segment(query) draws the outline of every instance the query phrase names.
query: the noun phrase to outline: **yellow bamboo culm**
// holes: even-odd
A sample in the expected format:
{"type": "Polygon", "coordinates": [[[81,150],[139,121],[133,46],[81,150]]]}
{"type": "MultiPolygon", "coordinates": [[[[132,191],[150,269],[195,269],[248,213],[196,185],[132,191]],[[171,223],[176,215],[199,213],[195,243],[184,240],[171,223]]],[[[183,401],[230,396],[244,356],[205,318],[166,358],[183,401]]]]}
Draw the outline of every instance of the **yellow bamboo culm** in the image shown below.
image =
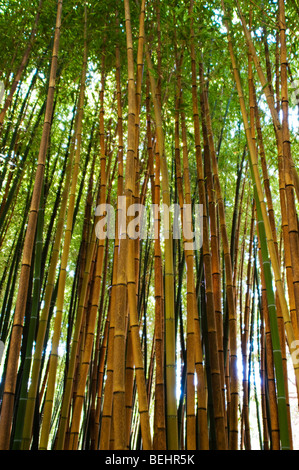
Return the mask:
{"type": "MultiPolygon", "coordinates": [[[[186,227],[192,229],[192,217],[191,210],[185,210],[185,199],[182,181],[181,159],[180,152],[180,117],[181,94],[181,64],[183,56],[181,55],[178,65],[177,89],[176,98],[175,127],[175,151],[176,173],[176,182],[178,189],[178,196],[180,208],[183,233],[183,241],[185,248],[187,284],[187,330],[186,349],[187,353],[186,388],[186,450],[196,450],[196,428],[195,405],[195,324],[194,322],[195,314],[194,310],[196,306],[196,295],[195,291],[193,266],[194,252],[186,245],[193,242],[185,237],[186,227]]],[[[190,192],[189,195],[189,209],[191,208],[190,201],[190,192]]],[[[187,182],[187,190],[189,189],[187,182]]]]}
{"type": "MultiPolygon", "coordinates": [[[[72,341],[72,346],[70,362],[68,372],[66,389],[64,395],[61,417],[63,417],[65,424],[68,416],[71,397],[72,385],[74,380],[75,364],[83,315],[86,299],[92,261],[94,257],[94,252],[96,257],[91,295],[91,301],[88,325],[86,335],[86,342],[83,353],[82,360],[79,366],[79,373],[80,379],[77,388],[70,433],[70,437],[68,445],[70,450],[76,450],[78,446],[79,431],[81,415],[84,399],[84,393],[91,357],[98,310],[103,271],[105,240],[101,236],[96,245],[96,232],[97,222],[99,218],[96,213],[95,221],[90,242],[88,246],[87,256],[77,315],[75,329],[72,341]]],[[[103,63],[102,82],[100,97],[100,102],[101,106],[100,115],[100,139],[101,161],[100,205],[105,204],[106,200],[106,160],[105,145],[104,122],[104,65],[103,63]]],[[[64,445],[64,438],[66,430],[65,425],[59,429],[58,440],[58,445],[62,449],[64,445]]]]}
{"type": "Polygon", "coordinates": [[[28,391],[22,440],[22,450],[29,450],[31,441],[32,429],[34,414],[42,357],[43,349],[52,297],[55,283],[57,265],[58,263],[60,247],[63,234],[66,213],[71,179],[72,167],[75,149],[75,140],[78,117],[78,113],[76,113],[75,131],[72,140],[69,154],[64,187],[55,236],[46,288],[45,295],[44,306],[40,316],[35,349],[33,359],[31,378],[31,383],[28,391]]]}
{"type": "Polygon", "coordinates": [[[49,373],[41,431],[39,446],[40,450],[47,450],[49,437],[56,378],[59,354],[58,352],[62,322],[65,289],[67,274],[67,268],[72,234],[73,218],[74,214],[77,184],[81,153],[82,131],[82,124],[84,109],[84,101],[86,81],[87,63],[87,52],[85,46],[84,52],[78,108],[78,121],[76,139],[76,147],[69,198],[67,217],[60,272],[58,284],[58,288],[56,306],[56,313],[54,325],[50,357],[49,373]]]}
{"type": "MultiPolygon", "coordinates": [[[[97,437],[99,432],[101,403],[103,401],[103,406],[99,448],[102,450],[108,450],[111,430],[113,394],[113,365],[114,361],[113,357],[114,345],[114,330],[115,326],[114,321],[115,316],[116,294],[117,283],[118,257],[120,242],[120,231],[121,227],[118,226],[118,219],[122,220],[122,216],[119,216],[122,210],[122,207],[117,207],[117,211],[115,237],[111,294],[109,306],[109,325],[107,322],[107,329],[109,329],[109,342],[107,346],[107,376],[105,384],[104,395],[103,400],[99,399],[101,395],[101,388],[98,389],[98,403],[96,411],[95,428],[96,426],[95,436],[97,437]]],[[[121,99],[122,95],[121,91],[120,56],[119,44],[116,48],[116,77],[118,120],[118,165],[117,194],[118,200],[123,194],[123,150],[124,146],[123,139],[123,127],[122,104],[121,99]]],[[[117,26],[119,28],[118,12],[116,20],[117,26]]]]}
{"type": "MultiPolygon", "coordinates": [[[[130,327],[132,336],[132,344],[138,394],[141,429],[144,449],[148,450],[152,448],[148,409],[148,404],[140,342],[138,317],[136,307],[135,268],[135,249],[134,238],[130,238],[126,232],[124,237],[120,241],[116,291],[117,295],[115,312],[114,353],[113,403],[114,429],[114,443],[115,449],[122,450],[126,448],[126,423],[125,400],[125,355],[126,335],[125,306],[127,297],[128,301],[130,327]]],[[[132,38],[129,0],[124,1],[125,9],[128,69],[128,104],[129,108],[128,119],[128,141],[125,184],[126,211],[134,203],[133,198],[135,190],[135,124],[136,100],[132,38]]],[[[130,219],[126,217],[126,228],[130,219]]]]}
{"type": "MultiPolygon", "coordinates": [[[[234,54],[229,29],[228,20],[225,21],[228,34],[228,42],[233,71],[238,93],[241,111],[248,145],[249,153],[251,160],[258,197],[261,208],[263,220],[265,228],[267,241],[274,277],[276,287],[280,302],[286,330],[288,344],[293,362],[294,370],[296,377],[297,392],[299,392],[299,365],[295,359],[296,355],[296,340],[290,316],[286,299],[278,261],[267,210],[264,198],[262,186],[260,178],[258,164],[252,139],[250,127],[248,120],[246,107],[241,83],[239,73],[234,54]]],[[[253,59],[256,65],[259,63],[254,49],[250,49],[252,54],[253,59]]],[[[266,95],[270,101],[274,101],[272,95],[266,95]]],[[[224,12],[226,11],[224,1],[222,0],[222,5],[224,12]]],[[[260,71],[260,67],[256,68],[260,71]]],[[[264,92],[267,92],[266,87],[264,92]]],[[[248,39],[249,44],[251,40],[248,39]]],[[[246,28],[248,35],[249,33],[246,28]]]]}
{"type": "MultiPolygon", "coordinates": [[[[165,320],[166,368],[166,396],[167,408],[166,412],[167,428],[167,445],[169,450],[174,450],[178,448],[178,434],[177,411],[176,398],[175,394],[176,386],[175,366],[176,362],[175,320],[174,313],[174,278],[173,255],[173,238],[170,228],[165,235],[165,320]]],[[[154,70],[147,41],[145,44],[145,50],[146,58],[149,74],[151,90],[151,97],[154,107],[157,140],[161,165],[162,187],[162,197],[163,203],[169,210],[170,206],[170,194],[168,170],[164,148],[164,135],[162,122],[161,109],[157,97],[157,88],[154,74],[154,70]]]]}
{"type": "Polygon", "coordinates": [[[0,74],[0,220],[0,450],[97,451],[108,465],[125,463],[125,452],[145,452],[139,463],[150,453],[167,455],[163,463],[178,463],[178,453],[194,454],[194,464],[207,451],[293,450],[298,446],[296,414],[299,399],[299,179],[296,164],[296,113],[299,109],[299,91],[296,74],[299,63],[296,16],[298,1],[259,2],[240,0],[213,2],[124,0],[120,2],[69,2],[36,0],[25,12],[23,3],[7,0],[0,12],[3,35],[0,74]]]}

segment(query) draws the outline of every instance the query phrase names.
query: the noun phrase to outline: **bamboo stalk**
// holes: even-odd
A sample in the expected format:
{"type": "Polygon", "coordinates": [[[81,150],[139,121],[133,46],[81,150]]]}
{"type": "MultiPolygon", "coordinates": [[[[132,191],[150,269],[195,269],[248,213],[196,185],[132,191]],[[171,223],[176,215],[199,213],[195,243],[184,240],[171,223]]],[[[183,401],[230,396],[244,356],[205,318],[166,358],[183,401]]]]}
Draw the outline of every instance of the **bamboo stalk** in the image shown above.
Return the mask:
{"type": "MultiPolygon", "coordinates": [[[[115,330],[114,339],[115,343],[114,360],[114,381],[113,385],[114,407],[114,427],[115,449],[124,449],[126,436],[125,427],[125,387],[124,374],[125,348],[125,309],[126,295],[124,291],[127,290],[127,294],[130,317],[130,325],[132,336],[132,344],[138,391],[140,417],[144,449],[151,449],[151,443],[147,398],[140,345],[139,328],[136,306],[135,267],[134,256],[135,250],[133,238],[129,238],[126,232],[125,238],[120,239],[119,261],[117,275],[117,296],[115,316],[115,330]]],[[[135,188],[135,123],[136,101],[133,60],[133,51],[129,1],[125,1],[125,10],[128,66],[128,97],[129,103],[128,126],[128,142],[125,186],[126,210],[132,205],[135,188]]]]}
{"type": "MultiPolygon", "coordinates": [[[[174,292],[174,278],[173,255],[173,238],[169,227],[166,232],[165,237],[165,330],[166,360],[165,364],[166,370],[166,402],[167,406],[166,411],[167,445],[169,450],[174,450],[178,448],[177,410],[175,393],[176,387],[175,367],[176,359],[175,343],[174,292]]],[[[145,50],[147,63],[149,74],[151,90],[151,97],[154,107],[157,141],[159,152],[161,165],[162,187],[162,195],[166,210],[170,208],[170,202],[169,179],[164,144],[164,135],[162,122],[161,109],[157,97],[157,88],[155,78],[153,74],[153,66],[147,42],[145,42],[145,50]]]]}
{"type": "MultiPolygon", "coordinates": [[[[243,93],[238,70],[234,54],[229,28],[227,19],[225,22],[227,27],[229,48],[233,70],[235,81],[238,89],[238,93],[245,130],[251,162],[254,181],[255,181],[258,200],[257,202],[260,206],[270,258],[274,275],[275,283],[281,306],[286,330],[288,343],[292,357],[293,358],[296,353],[295,349],[295,337],[289,313],[287,302],[285,296],[284,288],[280,273],[279,265],[276,252],[270,224],[264,199],[262,186],[258,169],[258,164],[255,153],[253,141],[251,135],[243,93]]],[[[298,387],[299,371],[298,365],[295,360],[293,362],[294,369],[296,376],[297,387],[298,387]]],[[[225,8],[223,0],[222,1],[223,11],[225,12],[225,8]]],[[[252,52],[253,59],[255,58],[253,51],[252,52]]]]}
{"type": "MultiPolygon", "coordinates": [[[[70,402],[70,397],[73,379],[75,363],[75,358],[77,354],[79,335],[81,327],[83,315],[83,310],[87,293],[88,281],[90,274],[91,263],[93,258],[95,249],[96,249],[96,260],[93,277],[93,286],[91,292],[91,302],[86,342],[84,349],[82,361],[80,365],[80,379],[75,400],[70,435],[69,446],[69,450],[77,449],[79,432],[80,421],[83,404],[84,393],[91,356],[98,309],[103,270],[105,241],[101,238],[98,242],[97,250],[96,248],[95,229],[93,229],[90,243],[88,249],[80,300],[76,321],[75,331],[73,336],[71,358],[68,371],[68,384],[64,396],[63,408],[64,412],[61,416],[66,419],[70,402]]],[[[104,141],[105,137],[104,128],[104,65],[102,71],[102,82],[100,104],[101,104],[100,117],[100,137],[101,159],[100,204],[105,204],[107,179],[106,170],[106,155],[104,141]]],[[[61,429],[61,437],[58,444],[63,448],[63,437],[65,430],[61,429]]]]}
{"type": "Polygon", "coordinates": [[[42,194],[41,203],[38,216],[35,249],[35,260],[33,286],[33,295],[32,308],[30,318],[29,332],[28,334],[26,348],[26,354],[23,371],[21,389],[18,407],[18,412],[15,425],[16,427],[13,446],[14,449],[20,449],[21,444],[25,413],[26,409],[24,399],[26,397],[28,380],[30,372],[31,360],[31,355],[35,334],[39,308],[41,284],[41,259],[43,239],[42,237],[44,220],[43,194],[44,190],[42,188],[42,194]]]}
{"type": "MultiPolygon", "coordinates": [[[[105,391],[104,395],[100,438],[99,449],[108,449],[111,429],[113,393],[113,372],[114,332],[115,326],[114,322],[116,299],[117,273],[119,246],[120,248],[120,228],[118,225],[118,220],[122,219],[121,212],[122,208],[117,206],[116,231],[113,258],[113,267],[111,293],[110,299],[109,310],[110,319],[109,324],[109,341],[107,347],[107,362],[106,371],[107,377],[105,385],[105,391]]],[[[118,167],[117,194],[118,200],[123,194],[124,181],[123,170],[123,150],[124,146],[123,139],[123,122],[122,109],[121,75],[120,70],[121,66],[119,45],[116,46],[116,75],[118,122],[118,167]]],[[[97,441],[97,437],[99,430],[100,399],[101,387],[98,387],[98,402],[95,421],[95,441],[97,441]]],[[[118,11],[117,13],[117,27],[118,25],[118,11]]],[[[101,351],[104,351],[103,346],[101,351]]]]}
{"type": "MultiPolygon", "coordinates": [[[[154,263],[155,279],[155,342],[155,354],[156,370],[155,390],[154,423],[153,450],[166,450],[165,398],[164,369],[164,352],[163,303],[163,280],[160,235],[160,211],[156,211],[153,215],[154,219],[154,225],[156,229],[156,235],[154,243],[154,255],[155,259],[154,263]]],[[[153,140],[151,128],[150,103],[149,88],[149,80],[147,76],[147,95],[146,99],[147,119],[147,147],[150,170],[150,177],[152,193],[152,201],[155,206],[159,205],[160,199],[160,158],[157,144],[155,147],[156,151],[155,167],[154,169],[153,140]]]]}
{"type": "Polygon", "coordinates": [[[49,370],[49,378],[47,388],[44,412],[40,438],[39,449],[46,450],[48,445],[49,433],[50,428],[56,379],[58,360],[58,351],[62,321],[67,269],[72,233],[75,204],[77,182],[78,178],[81,153],[82,131],[82,123],[84,108],[85,85],[87,66],[87,45],[85,41],[82,73],[81,77],[80,94],[78,106],[79,112],[76,139],[76,150],[70,190],[67,218],[61,263],[60,274],[59,278],[55,320],[52,341],[49,370]]]}
{"type": "MultiPolygon", "coordinates": [[[[196,63],[194,37],[193,22],[191,17],[191,54],[192,88],[193,118],[197,171],[197,180],[200,204],[202,204],[203,227],[202,242],[203,257],[205,280],[205,292],[207,307],[209,314],[207,317],[207,329],[208,337],[209,357],[211,369],[211,375],[212,397],[214,409],[214,416],[216,431],[217,450],[223,450],[227,449],[227,437],[225,431],[223,400],[220,375],[220,370],[215,312],[212,277],[211,254],[209,244],[209,225],[208,223],[204,177],[200,133],[197,93],[196,72],[196,63]]],[[[192,14],[194,1],[191,0],[190,5],[189,15],[192,14]]]]}
{"type": "MultiPolygon", "coordinates": [[[[281,45],[281,74],[283,90],[282,91],[283,95],[282,99],[283,103],[283,122],[282,127],[275,108],[274,99],[263,72],[249,32],[246,25],[245,20],[237,0],[236,3],[246,39],[265,95],[271,113],[277,140],[279,168],[281,177],[284,182],[286,201],[288,211],[289,231],[289,240],[294,276],[294,289],[297,297],[298,275],[299,277],[297,260],[299,255],[299,242],[297,220],[295,205],[294,187],[298,196],[299,192],[298,175],[292,158],[290,144],[288,125],[288,102],[287,79],[286,69],[287,65],[285,35],[285,27],[284,8],[280,2],[280,14],[279,21],[281,45]]],[[[298,305],[297,299],[295,304],[298,305]]]]}
{"type": "Polygon", "coordinates": [[[209,121],[209,130],[207,121],[208,117],[206,113],[208,105],[207,100],[203,66],[201,61],[199,65],[200,93],[200,101],[202,121],[203,148],[204,162],[204,171],[206,183],[208,210],[210,225],[210,238],[213,286],[215,309],[216,324],[218,340],[218,350],[223,401],[223,410],[226,415],[225,390],[224,352],[223,335],[222,301],[221,294],[221,280],[220,267],[219,244],[217,224],[216,203],[216,199],[214,181],[211,163],[210,147],[211,143],[211,124],[209,121]]]}
{"type": "MultiPolygon", "coordinates": [[[[284,2],[279,0],[279,19],[280,41],[281,46],[280,49],[281,87],[282,123],[281,136],[282,134],[282,147],[284,162],[285,189],[287,205],[288,221],[290,258],[292,263],[294,292],[297,315],[297,324],[299,320],[299,269],[298,264],[299,250],[298,218],[297,216],[294,186],[297,191],[297,198],[299,194],[298,189],[295,185],[294,176],[294,172],[298,177],[292,157],[289,126],[289,108],[288,85],[288,65],[286,41],[286,23],[284,2]]],[[[285,245],[289,244],[285,241],[285,245]]]]}
{"type": "MultiPolygon", "coordinates": [[[[199,448],[202,450],[209,450],[208,435],[207,399],[205,384],[206,383],[205,372],[203,357],[202,342],[199,321],[199,315],[196,294],[194,272],[194,260],[195,254],[193,250],[186,251],[185,257],[186,259],[187,272],[189,285],[190,309],[193,313],[193,326],[191,322],[191,331],[194,330],[195,350],[195,366],[197,377],[197,408],[198,418],[199,448]]],[[[183,153],[184,174],[185,192],[185,202],[190,208],[192,204],[191,196],[190,175],[187,146],[186,118],[184,113],[182,111],[182,131],[183,153]]],[[[193,232],[193,225],[190,219],[186,223],[191,228],[191,232],[193,232]]]]}
{"type": "Polygon", "coordinates": [[[249,339],[250,311],[250,300],[252,288],[252,280],[253,276],[252,261],[254,229],[255,229],[255,204],[253,204],[252,211],[249,246],[249,257],[247,265],[247,286],[244,311],[244,317],[241,336],[242,340],[242,350],[243,372],[243,398],[242,419],[244,423],[244,444],[246,450],[251,450],[251,439],[249,421],[249,388],[248,365],[248,345],[250,344],[249,339]]]}
{"type": "Polygon", "coordinates": [[[55,37],[52,56],[51,68],[47,103],[45,117],[36,173],[34,188],[23,251],[23,255],[17,302],[14,317],[14,324],[11,339],[9,352],[8,367],[6,374],[5,388],[4,393],[1,411],[0,424],[0,449],[7,449],[9,445],[15,390],[19,351],[20,350],[27,293],[28,283],[28,274],[30,270],[37,220],[37,215],[39,207],[45,165],[45,161],[47,149],[51,126],[51,121],[54,98],[58,53],[59,48],[61,17],[62,11],[62,0],[58,0],[57,7],[57,14],[55,32],[55,37]]]}
{"type": "Polygon", "coordinates": [[[237,360],[237,320],[235,303],[234,298],[234,292],[233,273],[227,229],[224,202],[219,177],[218,165],[215,148],[207,92],[206,87],[204,90],[204,103],[209,143],[209,147],[212,164],[214,181],[220,220],[220,229],[223,248],[225,268],[225,280],[229,317],[230,364],[230,379],[231,401],[229,421],[230,448],[236,450],[238,437],[238,383],[237,360]]]}
{"type": "Polygon", "coordinates": [[[183,243],[185,248],[187,287],[187,331],[186,348],[187,352],[186,387],[186,450],[196,450],[196,431],[195,408],[195,330],[194,319],[196,315],[194,310],[196,306],[195,288],[194,279],[193,266],[194,252],[187,247],[193,241],[185,237],[185,232],[189,229],[192,233],[191,208],[190,187],[188,187],[188,179],[186,183],[189,192],[188,203],[185,198],[182,181],[181,161],[180,152],[180,123],[179,119],[181,100],[181,66],[183,55],[182,53],[177,65],[178,71],[175,113],[175,151],[176,173],[176,184],[178,188],[178,194],[181,216],[181,222],[183,230],[183,243]],[[188,204],[186,212],[185,203],[188,204]]]}
{"type": "MultiPolygon", "coordinates": [[[[37,332],[36,344],[32,363],[31,382],[28,392],[26,407],[25,420],[22,441],[22,450],[29,449],[31,438],[33,419],[39,378],[42,358],[42,354],[43,350],[51,303],[55,283],[56,273],[61,241],[63,233],[64,224],[71,178],[71,172],[74,153],[74,137],[73,139],[66,169],[66,175],[58,218],[50,263],[48,273],[48,277],[44,295],[44,305],[39,318],[39,324],[37,332]]],[[[75,129],[76,132],[76,124],[75,129]]]]}
{"type": "MultiPolygon", "coordinates": [[[[283,369],[284,385],[286,400],[288,414],[288,418],[290,421],[288,398],[288,381],[287,376],[288,376],[286,364],[285,341],[285,335],[283,321],[279,299],[277,297],[276,302],[277,318],[280,337],[280,341],[283,363],[283,369]]],[[[255,134],[255,127],[254,123],[255,117],[255,108],[254,91],[254,87],[252,73],[252,59],[249,53],[249,87],[250,111],[250,115],[251,133],[254,144],[256,148],[256,155],[258,152],[256,145],[255,134]]],[[[269,182],[267,178],[268,176],[265,163],[263,165],[263,171],[266,182],[267,193],[266,191],[268,206],[269,220],[272,229],[273,239],[276,245],[277,258],[279,257],[277,240],[273,210],[272,200],[269,182]]],[[[290,447],[292,447],[292,437],[290,432],[290,443],[290,447]]]]}
{"type": "Polygon", "coordinates": [[[269,403],[270,427],[269,431],[270,435],[271,449],[276,450],[280,450],[279,422],[278,415],[277,399],[275,383],[275,378],[273,358],[273,350],[270,326],[269,321],[269,312],[267,298],[267,292],[261,249],[261,245],[259,233],[258,232],[259,248],[259,257],[261,274],[262,294],[262,302],[265,325],[265,364],[266,372],[265,377],[267,392],[268,392],[266,397],[269,403]]]}

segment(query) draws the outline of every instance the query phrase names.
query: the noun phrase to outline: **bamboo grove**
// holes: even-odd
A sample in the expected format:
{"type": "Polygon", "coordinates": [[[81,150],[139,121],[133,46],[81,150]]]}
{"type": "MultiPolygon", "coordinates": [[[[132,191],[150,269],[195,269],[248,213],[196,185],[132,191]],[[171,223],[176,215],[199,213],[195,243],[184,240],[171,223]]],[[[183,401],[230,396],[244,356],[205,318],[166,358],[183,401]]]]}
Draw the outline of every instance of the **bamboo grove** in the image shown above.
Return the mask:
{"type": "Polygon", "coordinates": [[[134,0],[95,2],[68,0],[9,0],[1,2],[0,119],[0,336],[1,344],[0,421],[0,450],[298,450],[299,402],[299,306],[298,143],[299,37],[297,0],[272,2],[233,0],[194,1],[134,0]],[[199,243],[193,243],[199,232],[199,243]]]}

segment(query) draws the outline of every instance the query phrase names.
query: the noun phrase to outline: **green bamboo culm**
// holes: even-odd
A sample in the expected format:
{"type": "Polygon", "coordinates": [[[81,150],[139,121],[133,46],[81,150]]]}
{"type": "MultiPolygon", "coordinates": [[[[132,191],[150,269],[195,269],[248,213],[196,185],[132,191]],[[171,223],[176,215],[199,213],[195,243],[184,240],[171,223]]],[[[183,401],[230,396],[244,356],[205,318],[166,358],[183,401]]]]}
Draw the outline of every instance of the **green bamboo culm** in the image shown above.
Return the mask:
{"type": "Polygon", "coordinates": [[[36,335],[36,330],[40,305],[41,275],[41,263],[43,243],[44,211],[44,185],[42,191],[41,200],[38,217],[36,238],[35,245],[35,259],[33,284],[32,305],[26,348],[26,353],[22,375],[21,387],[15,426],[15,433],[12,446],[13,450],[20,450],[21,446],[24,420],[25,416],[27,395],[28,391],[28,384],[31,367],[33,346],[36,335]]]}
{"type": "Polygon", "coordinates": [[[273,355],[275,370],[278,406],[279,426],[281,446],[281,450],[290,450],[290,442],[288,426],[287,407],[284,379],[282,355],[277,318],[275,299],[275,294],[273,288],[273,281],[270,260],[268,250],[266,234],[259,199],[257,195],[256,185],[251,162],[250,160],[250,167],[254,190],[254,196],[256,204],[257,219],[258,223],[258,228],[257,228],[260,240],[262,260],[266,287],[266,291],[268,306],[270,329],[273,348],[273,355]]]}
{"type": "MultiPolygon", "coordinates": [[[[257,302],[257,313],[255,321],[257,332],[257,338],[261,337],[260,336],[260,325],[261,317],[260,319],[261,305],[261,299],[259,285],[258,269],[257,258],[257,240],[255,240],[254,247],[254,275],[256,288],[257,302]]],[[[260,449],[263,449],[262,428],[259,409],[259,404],[257,388],[256,380],[256,376],[254,366],[253,369],[254,393],[255,404],[256,403],[257,420],[259,435],[260,449]]],[[[261,364],[260,344],[261,343],[257,342],[257,353],[258,363],[261,364]]]]}
{"type": "MultiPolygon", "coordinates": [[[[258,225],[258,231],[260,238],[262,260],[263,264],[266,287],[270,326],[273,349],[273,353],[276,381],[278,406],[281,448],[284,450],[290,450],[290,442],[288,430],[287,411],[281,348],[278,327],[276,310],[275,297],[273,289],[271,264],[268,250],[272,248],[271,240],[267,236],[266,228],[265,224],[268,222],[265,204],[263,198],[263,191],[259,175],[255,146],[251,134],[240,76],[234,53],[232,39],[230,33],[230,24],[228,19],[224,0],[222,0],[222,7],[225,18],[225,23],[227,31],[228,44],[234,77],[237,89],[245,131],[249,152],[249,164],[254,192],[258,225]]],[[[277,259],[276,259],[274,250],[271,252],[273,260],[276,264],[273,268],[276,277],[275,282],[279,294],[279,298],[284,302],[284,315],[288,317],[288,313],[281,280],[279,276],[277,259]]],[[[293,332],[290,328],[289,319],[284,319],[288,321],[288,339],[290,343],[293,338],[293,332]]],[[[270,233],[270,228],[268,224],[268,230],[270,233]]]]}

